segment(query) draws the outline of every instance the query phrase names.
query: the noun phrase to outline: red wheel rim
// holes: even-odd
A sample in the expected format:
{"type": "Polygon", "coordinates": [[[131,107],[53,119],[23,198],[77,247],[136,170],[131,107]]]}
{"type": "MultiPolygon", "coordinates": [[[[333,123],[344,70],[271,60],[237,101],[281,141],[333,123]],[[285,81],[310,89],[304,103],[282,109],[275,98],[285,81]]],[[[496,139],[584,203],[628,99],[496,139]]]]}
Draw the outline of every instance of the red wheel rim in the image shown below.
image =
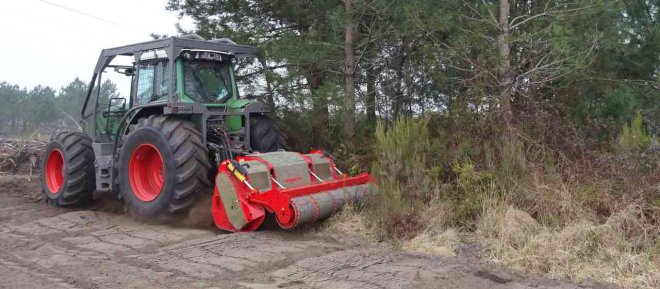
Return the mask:
{"type": "Polygon", "coordinates": [[[63,184],[63,180],[64,158],[62,152],[58,149],[53,149],[49,154],[47,158],[45,172],[45,177],[47,186],[51,193],[58,194],[63,184]]]}
{"type": "Polygon", "coordinates": [[[291,204],[287,213],[281,214],[276,214],[276,219],[278,223],[282,228],[287,229],[291,229],[294,227],[297,220],[296,215],[297,214],[296,209],[291,204]]]}
{"type": "Polygon", "coordinates": [[[135,150],[130,158],[129,169],[129,178],[130,184],[135,195],[139,200],[147,202],[153,201],[160,195],[164,182],[165,173],[164,170],[164,163],[161,155],[157,148],[150,144],[140,144],[135,150]]]}

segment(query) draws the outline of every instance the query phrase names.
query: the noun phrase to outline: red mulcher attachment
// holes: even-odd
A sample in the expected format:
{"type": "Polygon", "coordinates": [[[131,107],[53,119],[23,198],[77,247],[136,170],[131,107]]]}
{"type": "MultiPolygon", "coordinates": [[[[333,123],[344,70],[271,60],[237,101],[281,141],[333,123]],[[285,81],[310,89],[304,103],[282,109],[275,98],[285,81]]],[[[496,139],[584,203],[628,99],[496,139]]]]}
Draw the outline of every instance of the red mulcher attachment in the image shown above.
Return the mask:
{"type": "Polygon", "coordinates": [[[341,209],[347,202],[361,202],[373,188],[369,174],[365,173],[350,177],[340,172],[335,166],[334,162],[323,151],[314,151],[305,155],[295,152],[283,152],[276,152],[250,155],[238,157],[236,161],[226,160],[222,162],[215,180],[215,190],[213,195],[212,212],[216,226],[223,230],[235,232],[244,232],[256,230],[263,222],[266,210],[275,214],[278,224],[285,229],[291,229],[329,217],[341,209]]]}

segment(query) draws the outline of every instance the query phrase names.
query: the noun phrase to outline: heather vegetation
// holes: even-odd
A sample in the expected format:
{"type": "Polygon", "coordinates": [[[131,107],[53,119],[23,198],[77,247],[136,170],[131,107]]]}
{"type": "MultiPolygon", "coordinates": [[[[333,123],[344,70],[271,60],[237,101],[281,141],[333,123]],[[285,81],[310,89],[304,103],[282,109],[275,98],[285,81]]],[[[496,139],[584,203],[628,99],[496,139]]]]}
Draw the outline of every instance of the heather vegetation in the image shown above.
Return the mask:
{"type": "Polygon", "coordinates": [[[658,189],[660,156],[657,138],[634,132],[640,123],[638,114],[622,131],[618,141],[608,151],[590,151],[584,156],[575,156],[521,137],[514,144],[505,139],[477,142],[478,135],[460,140],[457,148],[448,150],[454,140],[442,137],[444,128],[430,128],[428,118],[396,120],[387,131],[382,124],[377,127],[375,138],[376,155],[372,171],[379,181],[379,193],[365,208],[352,208],[336,219],[330,227],[377,242],[388,242],[407,250],[455,255],[468,254],[486,260],[492,260],[523,271],[542,273],[555,278],[569,278],[577,281],[590,279],[617,284],[627,288],[656,288],[660,283],[660,213],[658,189]],[[465,247],[473,245],[474,252],[463,252],[465,247]]]}

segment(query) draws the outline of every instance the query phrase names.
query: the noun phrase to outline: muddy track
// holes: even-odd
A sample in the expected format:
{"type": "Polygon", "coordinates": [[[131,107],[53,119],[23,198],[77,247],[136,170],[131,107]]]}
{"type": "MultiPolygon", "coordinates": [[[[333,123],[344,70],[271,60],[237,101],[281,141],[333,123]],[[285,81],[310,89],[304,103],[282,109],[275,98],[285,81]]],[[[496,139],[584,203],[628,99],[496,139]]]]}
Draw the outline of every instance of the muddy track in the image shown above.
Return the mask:
{"type": "Polygon", "coordinates": [[[453,258],[402,253],[380,248],[370,248],[356,241],[326,233],[319,233],[313,228],[289,232],[270,230],[241,234],[224,234],[207,225],[197,229],[189,226],[167,226],[140,222],[120,212],[116,205],[75,210],[48,207],[41,199],[36,178],[0,176],[0,288],[286,288],[594,288],[603,286],[580,286],[569,283],[511,273],[491,265],[475,264],[453,258]]]}

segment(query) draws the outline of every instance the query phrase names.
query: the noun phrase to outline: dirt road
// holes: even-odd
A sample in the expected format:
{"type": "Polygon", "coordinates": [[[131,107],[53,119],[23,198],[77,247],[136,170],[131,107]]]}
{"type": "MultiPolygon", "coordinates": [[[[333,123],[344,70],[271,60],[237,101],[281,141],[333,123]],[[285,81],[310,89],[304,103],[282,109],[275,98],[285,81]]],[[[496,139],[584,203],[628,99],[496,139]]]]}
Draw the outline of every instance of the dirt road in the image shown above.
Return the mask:
{"type": "Polygon", "coordinates": [[[396,252],[382,248],[370,248],[355,241],[328,233],[318,233],[314,228],[288,232],[272,230],[241,234],[224,234],[210,227],[166,226],[138,222],[112,206],[94,207],[83,210],[58,209],[46,205],[41,199],[36,178],[0,176],[0,288],[285,288],[588,288],[567,283],[509,273],[493,266],[477,265],[447,257],[418,255],[396,252]]]}

